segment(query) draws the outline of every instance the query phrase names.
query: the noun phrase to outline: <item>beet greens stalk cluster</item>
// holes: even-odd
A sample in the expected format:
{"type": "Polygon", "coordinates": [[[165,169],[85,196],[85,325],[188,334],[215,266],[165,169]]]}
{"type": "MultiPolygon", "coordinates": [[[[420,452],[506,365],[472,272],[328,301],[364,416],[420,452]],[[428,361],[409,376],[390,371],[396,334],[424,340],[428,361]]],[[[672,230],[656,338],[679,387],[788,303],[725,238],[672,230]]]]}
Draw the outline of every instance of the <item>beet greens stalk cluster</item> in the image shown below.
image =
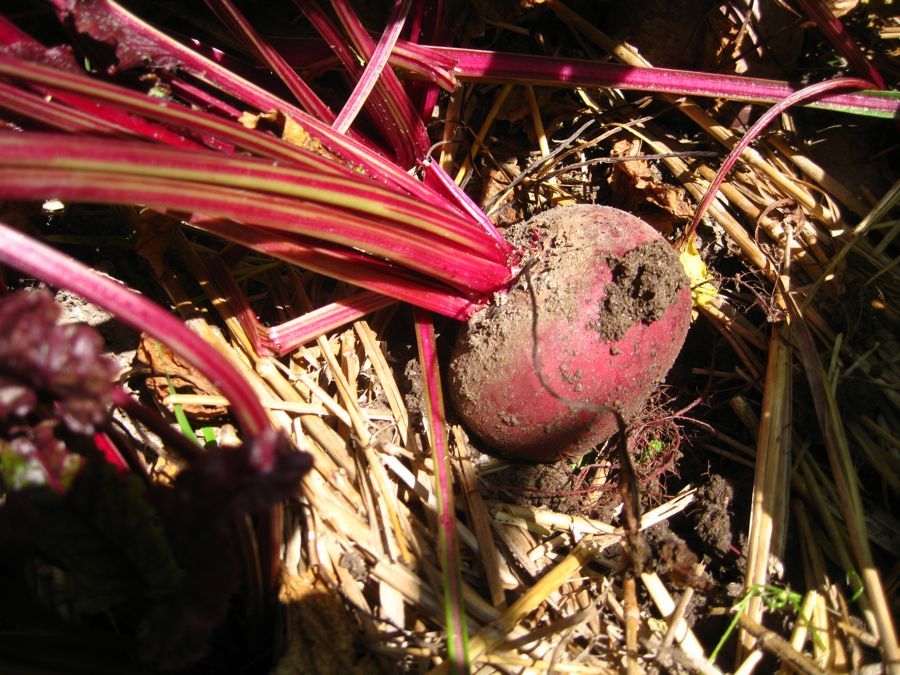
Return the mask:
{"type": "MultiPolygon", "coordinates": [[[[192,227],[235,244],[356,286],[362,290],[344,302],[271,329],[262,328],[249,310],[244,317],[260,354],[282,355],[300,343],[395,300],[417,306],[416,323],[429,400],[428,427],[436,468],[449,661],[457,672],[467,669],[465,606],[463,603],[431,312],[466,321],[508,290],[526,262],[479,209],[430,157],[426,122],[441,91],[453,91],[459,80],[565,84],[817,105],[881,117],[896,116],[897,96],[877,92],[832,93],[824,85],[807,95],[786,83],[447,48],[440,2],[395,0],[376,34],[357,15],[347,0],[332,0],[328,8],[314,0],[296,0],[301,14],[316,36],[298,44],[269,41],[230,0],[206,1],[241,53],[241,60],[193,37],[165,32],[113,0],[48,0],[39,11],[42,31],[33,31],[35,13],[0,15],[0,107],[6,128],[0,132],[0,199],[132,204],[175,216],[192,227]],[[316,79],[324,75],[346,83],[346,99],[339,108],[321,97],[316,79]]],[[[139,487],[123,489],[130,499],[138,495],[157,557],[169,571],[147,604],[146,625],[171,625],[172,637],[148,630],[146,657],[171,666],[193,659],[237,587],[238,558],[220,566],[226,578],[200,581],[211,550],[239,550],[248,543],[238,523],[246,513],[261,513],[295,491],[308,461],[272,432],[266,415],[243,379],[209,347],[162,310],[59,256],[24,233],[0,224],[0,261],[55,286],[71,289],[111,311],[128,324],[156,335],[202,370],[231,401],[245,436],[244,448],[198,455],[168,492],[148,485],[113,434],[105,433],[110,403],[128,404],[112,385],[112,369],[94,355],[98,348],[86,331],[55,326],[52,305],[42,296],[10,296],[0,308],[8,317],[35,316],[33,327],[15,329],[7,342],[0,342],[0,427],[3,486],[9,495],[46,489],[58,500],[72,499],[86,466],[113,467],[101,480],[134,483],[139,487]],[[77,361],[76,371],[62,367],[84,348],[91,356],[77,361]],[[23,338],[17,331],[43,331],[42,340],[23,338]]],[[[868,80],[841,81],[843,89],[866,87],[868,80]]],[[[228,291],[235,306],[248,306],[238,291],[228,291]]],[[[15,529],[10,507],[5,509],[7,527],[15,529]]],[[[223,288],[229,289],[227,265],[222,265],[223,288]]],[[[607,280],[597,280],[591,292],[601,293],[607,280]]]]}

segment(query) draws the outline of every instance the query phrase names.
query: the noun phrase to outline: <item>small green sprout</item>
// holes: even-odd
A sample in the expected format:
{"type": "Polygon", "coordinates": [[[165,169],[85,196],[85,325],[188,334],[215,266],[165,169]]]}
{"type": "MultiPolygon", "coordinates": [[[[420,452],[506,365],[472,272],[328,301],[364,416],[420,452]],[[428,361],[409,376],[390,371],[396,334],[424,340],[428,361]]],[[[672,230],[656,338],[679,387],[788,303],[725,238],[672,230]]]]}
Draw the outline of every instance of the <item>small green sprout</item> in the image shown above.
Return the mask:
{"type": "Polygon", "coordinates": [[[801,614],[801,606],[803,599],[801,595],[786,588],[782,588],[772,585],[752,585],[745,594],[732,609],[735,615],[710,656],[709,662],[714,663],[719,652],[739,624],[740,617],[748,608],[750,601],[753,597],[760,597],[768,610],[776,611],[789,606],[798,615],[800,620],[808,627],[817,643],[824,649],[825,646],[816,630],[811,624],[808,618],[801,614]]]}
{"type": "Polygon", "coordinates": [[[662,440],[653,438],[647,441],[646,445],[642,451],[638,461],[639,464],[646,464],[662,453],[666,445],[662,440]]]}

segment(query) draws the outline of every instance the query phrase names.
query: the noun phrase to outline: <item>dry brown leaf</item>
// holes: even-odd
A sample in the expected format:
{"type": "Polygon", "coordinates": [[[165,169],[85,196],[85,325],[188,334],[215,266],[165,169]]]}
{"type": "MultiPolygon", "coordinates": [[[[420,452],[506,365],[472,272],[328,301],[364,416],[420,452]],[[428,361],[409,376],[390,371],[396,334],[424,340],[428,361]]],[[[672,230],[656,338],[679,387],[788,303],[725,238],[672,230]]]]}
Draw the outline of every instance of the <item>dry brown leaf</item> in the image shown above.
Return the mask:
{"type": "MultiPolygon", "coordinates": [[[[136,351],[135,360],[139,365],[149,370],[146,380],[146,384],[160,404],[170,393],[170,385],[179,393],[186,393],[209,396],[222,396],[209,380],[166,346],[143,332],[136,351]]],[[[187,414],[200,420],[207,420],[222,416],[226,413],[226,407],[219,405],[202,405],[189,403],[182,406],[187,414]]]]}
{"type": "Polygon", "coordinates": [[[148,262],[157,278],[162,278],[166,269],[165,254],[168,249],[179,221],[174,218],[149,209],[143,209],[139,215],[137,240],[134,246],[134,251],[148,262]]]}
{"type": "Polygon", "coordinates": [[[687,201],[684,188],[666,183],[647,161],[639,158],[640,141],[623,140],[614,144],[610,155],[616,157],[636,156],[635,160],[614,164],[609,180],[612,190],[612,202],[619,208],[635,213],[665,235],[671,234],[675,224],[690,218],[693,210],[687,201]]]}
{"type": "MultiPolygon", "coordinates": [[[[504,168],[499,168],[493,165],[489,165],[484,168],[479,201],[483,209],[499,194],[505,190],[510,181],[508,175],[516,175],[521,171],[517,163],[513,160],[505,164],[504,168]]],[[[499,227],[509,226],[525,218],[525,213],[521,205],[521,200],[512,199],[507,195],[490,215],[492,221],[499,227]]]]}

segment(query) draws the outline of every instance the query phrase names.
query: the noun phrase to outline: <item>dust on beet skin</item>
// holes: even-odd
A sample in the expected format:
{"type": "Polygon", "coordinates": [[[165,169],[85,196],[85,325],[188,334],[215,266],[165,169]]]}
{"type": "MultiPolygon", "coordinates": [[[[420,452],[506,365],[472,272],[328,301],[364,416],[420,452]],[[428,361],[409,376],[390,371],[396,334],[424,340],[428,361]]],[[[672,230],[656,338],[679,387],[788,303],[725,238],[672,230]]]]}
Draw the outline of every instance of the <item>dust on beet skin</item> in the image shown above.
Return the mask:
{"type": "MultiPolygon", "coordinates": [[[[583,271],[591,265],[595,255],[596,242],[590,236],[590,218],[577,209],[567,208],[545,212],[529,220],[514,224],[503,234],[515,247],[537,261],[532,270],[531,276],[542,325],[558,321],[571,322],[576,314],[580,288],[587,281],[583,271]],[[546,270],[564,268],[562,273],[545,274],[546,270]],[[568,285],[561,285],[559,279],[568,280],[568,285]]],[[[479,363],[478,368],[503,370],[508,365],[502,362],[503,357],[513,358],[518,354],[531,354],[532,346],[531,321],[532,311],[524,274],[506,297],[472,317],[468,325],[464,347],[468,357],[479,363]]],[[[474,400],[478,398],[478,391],[470,391],[465,379],[453,385],[460,387],[460,391],[474,400]]]]}

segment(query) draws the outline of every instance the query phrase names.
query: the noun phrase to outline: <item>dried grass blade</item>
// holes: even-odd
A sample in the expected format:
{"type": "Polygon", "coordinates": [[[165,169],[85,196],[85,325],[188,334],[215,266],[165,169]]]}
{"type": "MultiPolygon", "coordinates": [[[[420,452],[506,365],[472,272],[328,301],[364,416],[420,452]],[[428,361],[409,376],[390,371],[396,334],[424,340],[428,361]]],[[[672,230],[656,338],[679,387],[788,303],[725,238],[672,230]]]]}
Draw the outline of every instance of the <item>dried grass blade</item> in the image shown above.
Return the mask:
{"type": "Polygon", "coordinates": [[[685,653],[701,659],[705,658],[703,647],[688,624],[683,621],[674,622],[677,607],[672,597],[655,572],[641,573],[641,578],[656,607],[669,624],[669,631],[678,642],[685,653]]]}
{"type": "Polygon", "coordinates": [[[392,413],[397,423],[397,431],[403,444],[407,445],[409,422],[408,411],[384,353],[378,343],[377,337],[366,321],[358,321],[354,323],[354,328],[363,346],[364,352],[369,359],[385,394],[392,413]]]}
{"type": "Polygon", "coordinates": [[[781,112],[794,105],[810,100],[816,100],[826,92],[836,89],[856,88],[864,89],[870,84],[865,80],[854,78],[836,78],[836,79],[814,84],[804,88],[788,96],[771,107],[757,120],[732,149],[728,156],[723,162],[703,199],[697,207],[693,220],[683,240],[688,241],[692,238],[701,219],[715,196],[716,192],[730,170],[740,157],[743,151],[781,112]]]}
{"type": "MultiPolygon", "coordinates": [[[[746,231],[744,227],[717,201],[711,201],[709,211],[714,218],[723,228],[732,240],[736,243],[747,260],[756,267],[768,275],[772,274],[771,266],[767,258],[755,241],[746,231]]],[[[684,186],[687,191],[699,202],[708,191],[708,186],[698,181],[693,172],[684,160],[678,157],[668,157],[664,161],[675,176],[684,186]]],[[[630,132],[653,147],[657,152],[668,154],[672,152],[669,145],[660,140],[650,138],[634,128],[629,128],[630,132]]]]}
{"type": "MultiPolygon", "coordinates": [[[[551,570],[535,583],[501,615],[474,635],[470,642],[470,655],[473,661],[506,639],[524,618],[566,583],[583,567],[591,562],[599,553],[605,544],[620,541],[619,536],[584,537],[573,550],[551,570]]],[[[430,675],[438,675],[449,670],[445,665],[431,671],[430,675]]]]}
{"type": "Polygon", "coordinates": [[[752,635],[764,649],[790,665],[799,672],[805,675],[826,675],[826,671],[821,668],[813,661],[793,648],[790,643],[752,619],[743,612],[739,618],[742,630],[746,631],[752,635]]]}
{"type": "Polygon", "coordinates": [[[851,543],[865,591],[873,613],[883,657],[887,664],[900,664],[900,649],[892,615],[880,574],[874,562],[869,542],[862,501],[859,490],[859,480],[847,441],[836,400],[825,380],[825,374],[815,348],[814,340],[805,322],[803,313],[792,296],[784,295],[791,318],[798,349],[798,355],[806,374],[820,429],[823,436],[837,491],[839,506],[849,532],[851,543]]]}
{"type": "Polygon", "coordinates": [[[505,100],[512,90],[513,84],[504,84],[500,90],[494,97],[492,105],[475,138],[469,147],[469,152],[460,167],[453,181],[458,185],[461,185],[471,170],[473,160],[481,149],[483,143],[494,120],[499,113],[505,100]]]}
{"type": "MultiPolygon", "coordinates": [[[[790,325],[782,324],[772,330],[758,437],[755,474],[751,507],[745,588],[749,592],[752,588],[768,584],[769,556],[781,557],[787,526],[787,498],[789,482],[791,435],[791,410],[792,388],[790,334],[790,325]]],[[[755,621],[760,621],[763,613],[762,597],[753,593],[747,608],[747,614],[755,621]]],[[[745,652],[754,649],[755,639],[742,632],[741,644],[745,652]]]]}
{"type": "Polygon", "coordinates": [[[629,576],[623,580],[623,605],[625,621],[625,662],[627,675],[639,675],[641,671],[637,661],[638,631],[640,624],[640,609],[638,605],[636,589],[636,582],[634,577],[629,576]]]}
{"type": "Polygon", "coordinates": [[[850,240],[832,256],[822,274],[807,294],[804,303],[804,310],[808,307],[814,295],[825,281],[834,271],[844,258],[860,243],[867,232],[876,224],[883,220],[900,200],[900,180],[897,180],[878,202],[854,228],[851,233],[850,240]]]}
{"type": "Polygon", "coordinates": [[[838,179],[830,174],[823,168],[814,162],[810,157],[788,143],[785,139],[775,135],[767,137],[766,142],[770,144],[792,162],[831,196],[841,202],[857,215],[863,217],[870,209],[858,198],[838,179]]]}
{"type": "Polygon", "coordinates": [[[395,302],[392,298],[369,291],[360,291],[340,300],[327,304],[282,324],[264,329],[273,350],[280,356],[288,353],[300,346],[332,331],[354,322],[369,314],[395,302]]]}
{"type": "Polygon", "coordinates": [[[501,610],[506,608],[505,593],[501,577],[501,558],[494,540],[490,514],[482,497],[479,483],[468,457],[468,447],[461,428],[455,424],[452,429],[456,451],[455,455],[459,477],[468,515],[471,520],[471,526],[477,538],[479,558],[486,576],[492,604],[501,610]]]}

